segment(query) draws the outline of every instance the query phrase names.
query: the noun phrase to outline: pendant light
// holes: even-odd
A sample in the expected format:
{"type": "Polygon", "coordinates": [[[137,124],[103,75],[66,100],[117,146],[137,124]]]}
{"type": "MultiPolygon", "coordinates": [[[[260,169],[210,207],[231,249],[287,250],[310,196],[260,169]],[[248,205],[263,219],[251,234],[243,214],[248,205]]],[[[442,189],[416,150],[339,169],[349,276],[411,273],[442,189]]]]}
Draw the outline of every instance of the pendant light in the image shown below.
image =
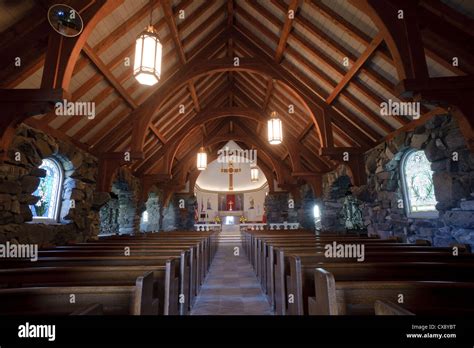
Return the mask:
{"type": "Polygon", "coordinates": [[[207,167],[207,154],[203,146],[201,146],[199,151],[197,155],[197,169],[201,171],[206,169],[207,167]]]}
{"type": "Polygon", "coordinates": [[[275,111],[273,111],[269,120],[268,121],[268,140],[270,144],[274,145],[281,144],[283,139],[282,124],[281,119],[280,119],[275,111]]]}
{"type": "Polygon", "coordinates": [[[150,0],[150,24],[145,31],[140,34],[136,40],[134,67],[133,74],[139,83],[145,85],[155,85],[159,81],[161,73],[162,57],[162,45],[157,34],[157,33],[152,24],[153,0],[150,0]]]}
{"type": "Polygon", "coordinates": [[[258,182],[259,178],[259,171],[257,167],[255,166],[250,168],[251,180],[251,182],[258,182]]]}

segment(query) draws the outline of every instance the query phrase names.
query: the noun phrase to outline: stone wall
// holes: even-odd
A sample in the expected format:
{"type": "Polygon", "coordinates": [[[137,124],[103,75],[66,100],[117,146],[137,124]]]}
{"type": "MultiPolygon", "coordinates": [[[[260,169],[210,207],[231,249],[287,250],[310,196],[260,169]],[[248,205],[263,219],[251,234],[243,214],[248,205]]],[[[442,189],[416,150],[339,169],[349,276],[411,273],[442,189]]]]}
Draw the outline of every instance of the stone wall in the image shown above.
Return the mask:
{"type": "MultiPolygon", "coordinates": [[[[288,222],[289,212],[289,203],[290,195],[286,192],[271,192],[266,196],[264,204],[267,218],[267,222],[272,223],[282,223],[286,221],[288,222]]],[[[294,208],[296,212],[296,208],[294,208]]],[[[294,206],[297,207],[297,205],[294,206]]]]}
{"type": "Polygon", "coordinates": [[[341,232],[345,231],[345,226],[342,217],[342,211],[344,198],[350,189],[352,179],[348,167],[344,165],[339,165],[336,170],[323,176],[323,198],[321,204],[322,222],[321,220],[322,230],[341,232]]]}
{"type": "Polygon", "coordinates": [[[193,230],[195,222],[195,206],[197,206],[197,201],[195,196],[192,194],[175,193],[172,197],[167,206],[162,208],[162,221],[161,225],[163,231],[182,230],[193,230]]]}
{"type": "Polygon", "coordinates": [[[100,234],[119,234],[119,224],[118,220],[119,212],[119,206],[118,197],[114,195],[100,210],[100,234]]]}
{"type": "Polygon", "coordinates": [[[139,207],[140,187],[139,180],[133,176],[129,169],[125,167],[121,167],[116,174],[112,186],[112,192],[113,198],[107,205],[102,208],[100,214],[101,217],[100,234],[133,234],[138,233],[140,226],[140,220],[141,214],[145,207],[139,207]]]}
{"type": "Polygon", "coordinates": [[[95,192],[95,184],[98,172],[98,166],[97,159],[69,144],[55,139],[35,129],[22,125],[18,129],[8,152],[8,159],[0,165],[0,241],[11,240],[21,243],[35,243],[42,247],[61,244],[71,241],[83,241],[89,238],[97,236],[99,232],[99,207],[106,202],[108,198],[101,194],[95,192]],[[38,198],[32,195],[46,171],[37,168],[41,165],[43,158],[53,157],[62,165],[64,172],[63,192],[59,224],[48,224],[32,222],[32,215],[29,206],[36,203],[38,198]]]}
{"type": "MultiPolygon", "coordinates": [[[[413,242],[418,239],[429,240],[434,246],[446,246],[456,243],[467,243],[474,247],[474,155],[467,150],[464,139],[454,118],[448,115],[435,117],[412,132],[401,133],[391,140],[378,146],[367,153],[365,161],[368,178],[367,185],[352,188],[353,194],[362,201],[364,221],[370,234],[377,234],[384,238],[392,236],[400,236],[404,241],[413,242]],[[402,157],[410,148],[423,150],[431,164],[439,218],[435,219],[407,218],[404,208],[399,204],[403,197],[402,186],[400,174],[402,157]]],[[[334,175],[337,179],[342,175],[332,173],[325,178],[326,188],[334,183],[334,175]]]]}

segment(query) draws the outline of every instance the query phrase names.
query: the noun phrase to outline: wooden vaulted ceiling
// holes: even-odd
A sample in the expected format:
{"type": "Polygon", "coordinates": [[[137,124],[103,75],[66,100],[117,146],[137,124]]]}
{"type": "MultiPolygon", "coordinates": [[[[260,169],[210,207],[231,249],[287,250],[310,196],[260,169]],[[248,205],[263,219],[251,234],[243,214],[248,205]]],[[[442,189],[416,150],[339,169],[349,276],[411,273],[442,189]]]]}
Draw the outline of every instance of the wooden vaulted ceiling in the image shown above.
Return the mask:
{"type": "MultiPolygon", "coordinates": [[[[256,1],[234,0],[153,0],[153,21],[164,46],[162,80],[153,87],[142,86],[133,78],[131,66],[123,64],[133,57],[135,38],[149,24],[149,0],[110,0],[110,13],[95,28],[76,63],[71,84],[71,100],[96,102],[96,117],[92,121],[82,117],[58,117],[52,112],[29,119],[27,123],[53,135],[67,140],[96,155],[130,150],[132,139],[131,118],[136,110],[190,61],[199,56],[205,59],[216,59],[229,57],[269,59],[304,85],[311,99],[325,102],[332,110],[332,134],[335,146],[367,149],[410,122],[406,117],[380,117],[379,104],[389,99],[399,100],[395,88],[398,81],[395,65],[381,35],[372,21],[353,4],[358,0],[286,0],[256,1]],[[295,12],[294,18],[286,14],[291,10],[295,12]]],[[[309,111],[284,84],[256,72],[244,71],[217,71],[191,80],[175,93],[168,95],[154,115],[145,134],[144,157],[129,166],[139,175],[157,173],[170,160],[168,155],[176,137],[183,139],[173,152],[171,171],[174,176],[185,177],[194,170],[194,155],[203,142],[212,154],[229,139],[234,139],[243,146],[259,148],[265,173],[278,174],[274,164],[278,161],[280,176],[290,176],[294,171],[322,173],[330,169],[334,162],[318,155],[322,145],[309,111]],[[278,111],[283,121],[286,144],[272,147],[266,143],[266,129],[264,121],[272,110],[278,111]],[[237,113],[209,118],[191,128],[192,120],[205,110],[232,108],[237,113]],[[249,109],[261,111],[261,119],[241,116],[249,109]],[[301,163],[295,168],[295,153],[301,163]],[[288,113],[289,104],[294,106],[294,113],[288,113]]],[[[452,57],[457,56],[461,62],[473,61],[473,48],[462,43],[472,41],[473,2],[458,0],[421,0],[419,6],[423,42],[430,76],[459,76],[473,73],[474,67],[468,64],[452,65],[452,57]]],[[[26,0],[19,2],[3,2],[0,17],[0,48],[18,49],[18,55],[24,57],[21,68],[3,64],[0,74],[1,88],[36,88],[40,86],[48,35],[34,29],[43,24],[48,6],[55,2],[26,0]]]]}

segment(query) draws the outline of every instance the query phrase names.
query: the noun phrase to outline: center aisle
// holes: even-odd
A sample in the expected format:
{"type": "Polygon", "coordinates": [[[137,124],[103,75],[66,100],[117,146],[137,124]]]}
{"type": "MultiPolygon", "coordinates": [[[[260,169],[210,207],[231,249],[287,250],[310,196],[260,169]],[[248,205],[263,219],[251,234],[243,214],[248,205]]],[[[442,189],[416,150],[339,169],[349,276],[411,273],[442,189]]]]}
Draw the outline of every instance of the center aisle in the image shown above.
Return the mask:
{"type": "Polygon", "coordinates": [[[242,254],[242,248],[240,244],[227,245],[225,244],[220,244],[208,274],[194,305],[191,315],[273,315],[271,309],[261,289],[252,267],[248,261],[245,255],[242,254]],[[235,257],[234,252],[235,245],[239,247],[240,255],[235,257]]]}

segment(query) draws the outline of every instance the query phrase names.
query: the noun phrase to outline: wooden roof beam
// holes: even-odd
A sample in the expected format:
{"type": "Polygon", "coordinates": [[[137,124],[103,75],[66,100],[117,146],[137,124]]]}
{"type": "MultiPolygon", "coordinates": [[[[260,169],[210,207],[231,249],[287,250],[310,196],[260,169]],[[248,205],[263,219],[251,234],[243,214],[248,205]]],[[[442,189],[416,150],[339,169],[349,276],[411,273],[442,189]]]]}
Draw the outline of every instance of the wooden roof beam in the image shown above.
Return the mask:
{"type": "Polygon", "coordinates": [[[297,140],[298,142],[302,142],[306,136],[312,129],[314,127],[314,123],[312,122],[308,122],[304,129],[298,137],[297,140]]]}
{"type": "MultiPolygon", "coordinates": [[[[320,96],[315,93],[313,87],[315,84],[301,74],[294,70],[291,72],[293,76],[292,79],[298,85],[298,89],[302,96],[305,97],[307,103],[317,109],[321,109],[332,114],[332,121],[345,123],[346,121],[343,116],[331,109],[320,96]],[[306,87],[302,84],[308,85],[306,87]]],[[[263,52],[265,50],[262,42],[259,47],[246,37],[250,37],[254,43],[257,39],[252,33],[239,26],[238,31],[234,32],[242,43],[255,53],[259,53],[265,59],[267,55],[263,52]]],[[[351,136],[360,144],[364,146],[370,146],[371,141],[367,135],[352,126],[348,126],[347,132],[351,132],[351,136]]],[[[282,71],[285,71],[285,75],[289,74],[287,69],[282,67],[282,71]]],[[[358,126],[362,126],[359,121],[358,126]]],[[[342,128],[346,131],[346,128],[342,128]]]]}
{"type": "MultiPolygon", "coordinates": [[[[280,39],[276,49],[275,57],[274,59],[276,63],[280,63],[283,57],[289,35],[292,29],[293,21],[296,15],[297,10],[299,6],[299,0],[291,0],[290,5],[289,3],[288,9],[283,27],[280,34],[280,39]]],[[[274,1],[271,2],[275,3],[274,1]]]]}
{"type": "MultiPolygon", "coordinates": [[[[175,15],[172,8],[171,1],[169,0],[162,0],[161,3],[166,21],[176,48],[178,52],[178,55],[182,65],[186,64],[187,60],[179,35],[178,28],[175,19],[175,15]]],[[[199,102],[195,88],[194,84],[191,80],[188,84],[188,88],[192,98],[196,111],[199,112],[201,108],[199,102]]]]}
{"type": "Polygon", "coordinates": [[[474,36],[474,20],[453,9],[453,8],[446,4],[441,1],[421,0],[420,5],[444,20],[458,29],[467,33],[471,36],[474,36]]]}
{"type": "Polygon", "coordinates": [[[133,109],[137,109],[137,103],[133,99],[126,91],[117,79],[102,61],[99,57],[87,43],[83,47],[83,51],[99,71],[114,88],[124,101],[133,109]]]}
{"type": "Polygon", "coordinates": [[[166,144],[167,140],[163,135],[157,128],[157,127],[152,124],[150,125],[150,129],[163,144],[166,144]]]}
{"type": "Polygon", "coordinates": [[[381,32],[379,32],[370,43],[344,76],[343,78],[333,90],[330,95],[326,99],[326,103],[330,104],[335,100],[343,89],[349,84],[352,79],[358,72],[363,65],[369,60],[372,55],[377,49],[383,40],[383,36],[381,32]]]}
{"type": "Polygon", "coordinates": [[[265,112],[267,108],[270,100],[270,99],[274,86],[274,82],[272,78],[269,78],[267,81],[267,85],[266,90],[264,102],[262,106],[262,108],[265,112]]]}
{"type": "MultiPolygon", "coordinates": [[[[166,145],[154,151],[141,162],[136,165],[135,169],[140,176],[145,170],[143,169],[147,164],[153,167],[163,156],[166,152],[173,144],[174,140],[166,143],[166,145]]],[[[173,140],[174,139],[183,137],[188,131],[186,127],[192,124],[193,120],[192,118],[187,118],[185,123],[179,125],[182,126],[174,134],[173,140]]],[[[217,94],[213,94],[210,103],[218,104],[221,99],[227,96],[227,88],[222,88],[217,94]]]]}
{"type": "MultiPolygon", "coordinates": [[[[313,22],[302,16],[297,17],[299,18],[295,18],[295,22],[300,25],[329,46],[333,50],[339,54],[343,57],[347,57],[350,64],[354,64],[357,58],[354,54],[353,54],[336,40],[332,38],[327,34],[318,28],[313,22]]],[[[393,93],[394,85],[387,79],[379,73],[373,69],[369,67],[366,68],[362,67],[362,71],[364,72],[379,85],[382,86],[390,92],[393,93]]],[[[285,7],[284,3],[279,0],[274,2],[278,6],[281,11],[285,11],[285,7]]]]}
{"type": "MultiPolygon", "coordinates": [[[[320,14],[349,35],[353,39],[366,47],[372,41],[371,37],[366,34],[356,26],[347,20],[322,2],[322,0],[305,0],[309,5],[320,14]]],[[[379,56],[386,62],[393,65],[393,61],[391,56],[389,52],[384,47],[380,47],[380,49],[375,52],[375,55],[379,56]]]]}
{"type": "MultiPolygon", "coordinates": [[[[221,47],[223,37],[227,37],[223,31],[221,26],[209,34],[207,38],[203,40],[208,45],[200,46],[196,46],[191,55],[194,59],[201,59],[206,57],[217,49],[221,47]]],[[[123,122],[126,124],[121,126],[116,122],[112,122],[106,126],[109,129],[108,134],[100,141],[110,141],[109,137],[115,138],[124,133],[130,133],[130,127],[124,126],[135,121],[134,113],[130,113],[123,122]]],[[[144,95],[146,95],[148,100],[153,93],[163,85],[166,81],[170,80],[179,69],[179,63],[169,69],[157,88],[145,92],[144,95]]]]}

